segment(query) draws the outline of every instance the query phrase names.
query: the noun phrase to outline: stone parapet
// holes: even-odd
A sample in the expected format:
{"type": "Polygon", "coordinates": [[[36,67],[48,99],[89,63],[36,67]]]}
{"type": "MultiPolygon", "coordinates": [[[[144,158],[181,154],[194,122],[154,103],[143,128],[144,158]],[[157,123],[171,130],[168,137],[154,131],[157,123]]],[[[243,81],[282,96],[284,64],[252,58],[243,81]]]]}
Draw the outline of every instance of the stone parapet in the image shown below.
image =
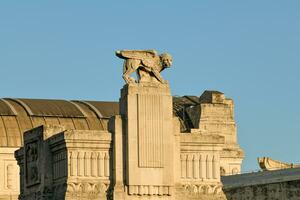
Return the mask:
{"type": "Polygon", "coordinates": [[[228,200],[246,200],[250,199],[263,200],[272,200],[274,199],[283,200],[287,199],[292,200],[296,200],[300,199],[299,189],[300,185],[300,168],[294,168],[292,169],[288,169],[271,171],[267,171],[236,175],[230,176],[222,177],[222,180],[224,187],[223,189],[225,193],[228,200]]]}
{"type": "MultiPolygon", "coordinates": [[[[182,186],[182,191],[185,195],[185,198],[192,198],[192,196],[198,196],[198,198],[206,196],[208,200],[211,196],[215,198],[224,196],[222,190],[222,185],[220,182],[220,151],[222,150],[224,143],[224,137],[219,135],[205,134],[197,133],[194,129],[193,133],[180,133],[180,175],[181,179],[180,183],[182,186]]],[[[183,198],[182,194],[180,196],[183,198]]]]}
{"type": "MultiPolygon", "coordinates": [[[[52,154],[53,178],[53,187],[60,191],[66,183],[65,199],[105,199],[110,184],[111,164],[111,134],[105,131],[81,131],[70,130],[56,135],[50,138],[49,139],[49,144],[52,154]]],[[[62,194],[58,192],[53,192],[56,194],[62,194]]]]}

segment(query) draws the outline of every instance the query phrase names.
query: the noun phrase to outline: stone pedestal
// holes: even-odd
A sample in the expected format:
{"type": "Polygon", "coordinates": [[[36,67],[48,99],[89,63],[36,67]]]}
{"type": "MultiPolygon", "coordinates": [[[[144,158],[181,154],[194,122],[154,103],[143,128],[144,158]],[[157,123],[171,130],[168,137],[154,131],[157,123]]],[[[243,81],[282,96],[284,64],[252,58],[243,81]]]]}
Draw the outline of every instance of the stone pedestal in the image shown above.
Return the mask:
{"type": "Polygon", "coordinates": [[[120,113],[123,119],[124,148],[124,173],[125,175],[124,180],[127,199],[131,199],[130,196],[134,199],[134,195],[142,196],[146,195],[147,199],[150,196],[158,196],[166,198],[172,196],[174,184],[174,155],[175,145],[173,129],[172,106],[172,98],[168,84],[141,83],[125,85],[121,91],[120,108],[120,113]]]}

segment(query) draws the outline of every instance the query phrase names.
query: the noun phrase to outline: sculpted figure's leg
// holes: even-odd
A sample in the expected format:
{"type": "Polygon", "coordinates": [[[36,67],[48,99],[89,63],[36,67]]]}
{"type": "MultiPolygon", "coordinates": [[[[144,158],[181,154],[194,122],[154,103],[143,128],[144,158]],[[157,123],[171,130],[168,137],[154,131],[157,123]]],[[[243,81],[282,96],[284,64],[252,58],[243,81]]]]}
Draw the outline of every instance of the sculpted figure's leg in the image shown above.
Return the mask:
{"type": "Polygon", "coordinates": [[[135,79],[129,76],[136,70],[137,66],[136,68],[136,62],[133,61],[135,60],[129,59],[125,61],[124,64],[124,68],[123,79],[124,79],[126,83],[130,83],[135,82],[135,79]]]}
{"type": "Polygon", "coordinates": [[[129,68],[127,60],[125,60],[123,66],[123,75],[122,76],[126,83],[128,83],[128,72],[129,68]]]}
{"type": "Polygon", "coordinates": [[[124,76],[122,76],[126,83],[130,83],[130,81],[127,71],[122,75],[124,76]]]}
{"type": "Polygon", "coordinates": [[[167,81],[166,81],[162,78],[160,74],[157,70],[154,70],[152,71],[155,77],[162,83],[167,83],[167,81]]]}
{"type": "Polygon", "coordinates": [[[126,83],[131,83],[135,81],[132,77],[131,77],[128,75],[132,73],[124,73],[126,74],[122,74],[124,75],[122,76],[126,83]]]}
{"type": "Polygon", "coordinates": [[[136,71],[138,72],[139,80],[140,83],[145,82],[149,82],[151,81],[149,72],[145,71],[144,68],[140,68],[136,71]]]}

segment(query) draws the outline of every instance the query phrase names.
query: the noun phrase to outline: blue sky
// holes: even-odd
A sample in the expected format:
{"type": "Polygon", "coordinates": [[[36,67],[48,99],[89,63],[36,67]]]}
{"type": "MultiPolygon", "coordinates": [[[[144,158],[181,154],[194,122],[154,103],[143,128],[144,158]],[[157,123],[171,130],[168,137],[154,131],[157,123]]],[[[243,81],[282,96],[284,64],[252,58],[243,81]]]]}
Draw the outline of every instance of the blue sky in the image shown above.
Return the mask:
{"type": "Polygon", "coordinates": [[[15,1],[2,0],[0,4],[0,67],[1,71],[0,90],[0,97],[46,98],[108,100],[118,100],[120,89],[124,83],[121,77],[123,62],[114,55],[114,51],[120,49],[156,49],[160,52],[167,51],[173,55],[174,63],[172,68],[163,72],[163,76],[170,82],[173,95],[200,95],[205,89],[223,91],[226,96],[235,99],[235,115],[238,126],[238,136],[241,147],[245,150],[246,157],[244,161],[243,171],[258,170],[256,156],[269,156],[283,161],[300,163],[299,150],[300,128],[300,89],[300,67],[300,1],[293,0],[285,1],[268,0],[262,1],[112,1],[15,1]]]}

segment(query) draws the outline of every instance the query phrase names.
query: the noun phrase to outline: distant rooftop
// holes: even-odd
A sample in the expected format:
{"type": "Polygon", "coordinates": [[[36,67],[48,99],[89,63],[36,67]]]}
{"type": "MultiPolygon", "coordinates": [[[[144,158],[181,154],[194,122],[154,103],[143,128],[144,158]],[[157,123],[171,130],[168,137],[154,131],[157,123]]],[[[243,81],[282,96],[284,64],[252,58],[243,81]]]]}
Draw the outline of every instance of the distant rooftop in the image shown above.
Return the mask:
{"type": "Polygon", "coordinates": [[[249,173],[234,175],[228,176],[224,176],[222,177],[222,181],[224,188],[225,189],[229,189],[243,187],[257,185],[269,184],[274,183],[290,181],[299,180],[300,178],[300,168],[289,168],[291,169],[286,169],[270,171],[265,171],[249,173]]]}

